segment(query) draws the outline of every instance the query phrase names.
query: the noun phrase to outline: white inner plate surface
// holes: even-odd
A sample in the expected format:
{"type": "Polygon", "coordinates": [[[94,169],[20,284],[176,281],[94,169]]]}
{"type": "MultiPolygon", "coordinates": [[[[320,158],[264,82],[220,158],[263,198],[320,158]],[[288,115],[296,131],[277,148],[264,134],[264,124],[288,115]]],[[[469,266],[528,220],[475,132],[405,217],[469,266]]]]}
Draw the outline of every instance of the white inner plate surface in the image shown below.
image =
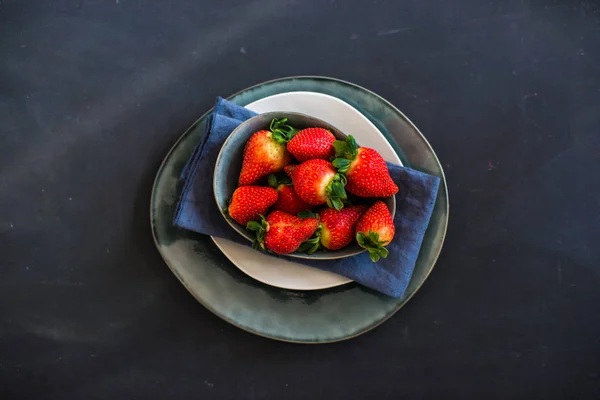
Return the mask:
{"type": "MultiPolygon", "coordinates": [[[[244,106],[257,113],[263,113],[277,111],[284,111],[303,113],[320,119],[332,125],[347,135],[353,135],[360,145],[372,148],[378,151],[386,161],[401,165],[401,161],[387,140],[376,127],[363,115],[356,109],[340,99],[324,94],[312,92],[289,92],[263,98],[244,106]]],[[[241,245],[224,239],[212,237],[215,243],[228,259],[242,271],[257,280],[272,286],[296,290],[312,290],[332,288],[352,281],[348,278],[293,262],[271,257],[247,246],[241,245]]]]}

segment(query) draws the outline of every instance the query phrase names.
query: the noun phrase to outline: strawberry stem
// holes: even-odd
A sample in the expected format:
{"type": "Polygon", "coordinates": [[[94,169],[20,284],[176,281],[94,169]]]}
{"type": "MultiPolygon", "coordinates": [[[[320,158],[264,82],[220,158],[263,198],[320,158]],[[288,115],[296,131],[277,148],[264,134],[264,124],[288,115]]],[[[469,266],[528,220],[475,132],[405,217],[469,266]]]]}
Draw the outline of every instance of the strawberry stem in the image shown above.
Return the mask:
{"type": "Polygon", "coordinates": [[[335,168],[341,173],[346,173],[348,170],[352,161],[357,157],[358,153],[358,146],[353,136],[349,135],[345,141],[339,140],[332,142],[336,152],[336,157],[332,163],[335,168]]]}
{"type": "Polygon", "coordinates": [[[369,231],[368,235],[363,232],[358,232],[356,236],[356,240],[359,245],[367,250],[372,261],[377,262],[382,258],[386,258],[389,253],[388,249],[384,247],[388,242],[379,240],[379,234],[373,231],[369,231]]]}
{"type": "Polygon", "coordinates": [[[300,211],[297,215],[299,218],[306,219],[311,218],[316,219],[318,218],[312,211],[308,210],[302,210],[304,211],[300,211]]]}
{"type": "Polygon", "coordinates": [[[321,236],[321,231],[322,227],[320,224],[319,227],[315,232],[311,238],[301,244],[297,251],[300,252],[305,252],[310,255],[314,253],[321,248],[320,238],[321,236]]]}
{"type": "Polygon", "coordinates": [[[336,152],[336,157],[341,157],[345,158],[349,160],[353,160],[357,156],[359,147],[355,139],[352,135],[348,135],[346,140],[337,140],[332,143],[336,152]]]}
{"type": "Polygon", "coordinates": [[[348,170],[350,166],[350,160],[349,160],[345,158],[336,158],[332,163],[339,173],[346,173],[348,170]]]}
{"type": "Polygon", "coordinates": [[[295,134],[299,131],[291,126],[286,124],[288,118],[284,118],[278,119],[276,118],[271,121],[270,126],[270,131],[272,132],[272,136],[274,140],[281,144],[284,144],[291,140],[295,134]]]}
{"type": "Polygon", "coordinates": [[[336,174],[332,180],[329,184],[326,189],[327,197],[327,204],[330,208],[334,208],[339,211],[344,207],[344,203],[347,199],[347,194],[345,190],[345,186],[347,181],[345,175],[341,174],[336,174]]]}
{"type": "Polygon", "coordinates": [[[251,221],[247,223],[246,228],[248,230],[254,232],[255,236],[252,247],[255,249],[258,249],[262,251],[269,251],[266,249],[264,241],[266,232],[268,231],[269,226],[264,216],[260,215],[261,219],[260,222],[255,221],[251,221]]]}
{"type": "Polygon", "coordinates": [[[270,174],[268,177],[268,185],[273,188],[277,190],[278,184],[277,176],[274,174],[270,174]]]}
{"type": "Polygon", "coordinates": [[[231,199],[228,199],[226,202],[226,206],[224,207],[222,211],[227,215],[229,215],[229,207],[231,203],[231,199]]]}
{"type": "Polygon", "coordinates": [[[268,176],[268,185],[274,189],[278,189],[280,185],[291,185],[292,182],[290,178],[284,173],[276,173],[278,174],[273,173],[268,176]]]}

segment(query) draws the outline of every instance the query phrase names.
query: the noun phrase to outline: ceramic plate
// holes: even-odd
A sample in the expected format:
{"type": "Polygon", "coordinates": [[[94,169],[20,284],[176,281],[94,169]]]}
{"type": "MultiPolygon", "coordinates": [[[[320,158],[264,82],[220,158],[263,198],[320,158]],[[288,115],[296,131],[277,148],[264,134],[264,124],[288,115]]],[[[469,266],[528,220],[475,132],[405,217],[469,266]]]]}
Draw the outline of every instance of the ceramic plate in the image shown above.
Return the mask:
{"type": "MultiPolygon", "coordinates": [[[[330,95],[312,92],[291,92],[265,97],[244,106],[258,113],[264,113],[273,111],[296,112],[306,114],[320,119],[334,126],[345,134],[354,136],[359,144],[376,149],[388,161],[401,165],[401,160],[390,144],[374,124],[368,120],[365,116],[347,103],[330,95]]],[[[274,258],[259,252],[251,248],[220,238],[213,238],[215,243],[233,264],[252,277],[264,283],[281,288],[297,290],[312,290],[329,288],[341,285],[352,281],[348,278],[293,262],[274,258]]]]}
{"type": "Polygon", "coordinates": [[[172,223],[177,201],[182,188],[179,178],[182,169],[202,136],[209,111],[191,126],[172,148],[158,171],[151,198],[151,216],[152,230],[157,248],[171,270],[194,297],[209,310],[225,320],[244,330],[273,339],[302,343],[326,343],[352,338],[374,328],[391,316],[409,300],[423,283],[431,271],[440,253],[445,236],[448,220],[448,200],[446,184],[442,168],[430,145],[419,131],[399,110],[378,95],[353,84],[329,78],[313,77],[294,77],[267,82],[244,90],[228,98],[236,104],[247,105],[273,95],[291,92],[315,92],[329,95],[344,101],[357,110],[376,126],[405,165],[439,177],[442,181],[431,220],[411,280],[403,297],[399,299],[388,297],[353,283],[319,291],[296,291],[266,285],[248,276],[232,264],[215,245],[211,238],[174,227],[172,223]]]}

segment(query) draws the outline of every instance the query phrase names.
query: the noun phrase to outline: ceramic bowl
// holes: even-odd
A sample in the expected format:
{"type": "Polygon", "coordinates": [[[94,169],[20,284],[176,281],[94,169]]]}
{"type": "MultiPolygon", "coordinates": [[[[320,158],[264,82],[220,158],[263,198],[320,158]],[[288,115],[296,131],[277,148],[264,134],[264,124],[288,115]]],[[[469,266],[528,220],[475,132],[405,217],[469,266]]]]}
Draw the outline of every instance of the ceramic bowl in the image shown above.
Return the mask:
{"type": "MultiPolygon", "coordinates": [[[[273,118],[288,118],[288,124],[298,129],[313,127],[322,127],[330,130],[336,138],[344,140],[347,136],[336,128],[319,119],[304,114],[288,112],[270,112],[255,116],[239,125],[229,136],[224,143],[219,153],[214,170],[213,189],[217,205],[226,221],[241,235],[251,242],[253,238],[252,234],[232,219],[223,211],[238,185],[238,180],[241,168],[245,144],[254,133],[260,130],[268,129],[273,118]]],[[[287,256],[298,258],[330,260],[354,256],[367,250],[354,243],[345,248],[334,251],[319,251],[310,255],[296,252],[287,256]]],[[[393,218],[395,214],[396,204],[394,196],[382,199],[387,205],[393,218]]]]}

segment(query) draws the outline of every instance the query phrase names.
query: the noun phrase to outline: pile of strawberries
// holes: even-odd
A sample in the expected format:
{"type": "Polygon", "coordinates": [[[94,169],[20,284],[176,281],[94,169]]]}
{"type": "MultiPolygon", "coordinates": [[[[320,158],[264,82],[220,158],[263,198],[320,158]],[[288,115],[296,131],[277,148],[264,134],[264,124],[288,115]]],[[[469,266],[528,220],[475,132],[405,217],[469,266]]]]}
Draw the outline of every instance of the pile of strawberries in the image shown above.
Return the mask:
{"type": "Polygon", "coordinates": [[[345,141],[337,140],[329,130],[322,128],[308,128],[299,131],[287,124],[287,118],[272,120],[269,130],[261,130],[252,135],[245,146],[238,188],[234,192],[227,210],[231,218],[256,234],[255,248],[279,254],[287,254],[297,251],[311,254],[320,249],[339,250],[355,241],[369,252],[371,259],[375,262],[389,254],[385,247],[394,238],[395,230],[392,218],[385,203],[377,199],[396,195],[398,188],[391,178],[385,162],[378,152],[369,148],[359,147],[351,135],[345,141]]]}

